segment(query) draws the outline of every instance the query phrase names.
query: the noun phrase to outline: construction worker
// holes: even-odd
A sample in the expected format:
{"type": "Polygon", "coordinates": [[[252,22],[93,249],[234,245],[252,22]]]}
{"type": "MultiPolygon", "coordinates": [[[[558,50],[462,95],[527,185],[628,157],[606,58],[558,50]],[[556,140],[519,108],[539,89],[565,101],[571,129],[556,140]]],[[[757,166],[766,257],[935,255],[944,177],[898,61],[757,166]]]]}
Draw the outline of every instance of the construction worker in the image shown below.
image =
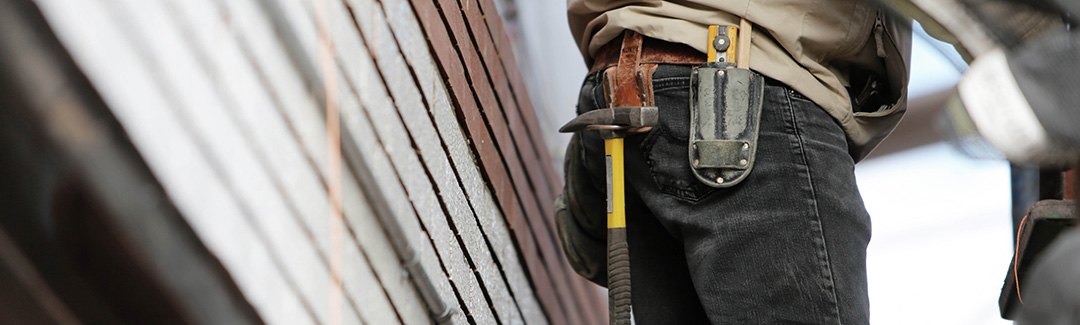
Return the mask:
{"type": "MultiPolygon", "coordinates": [[[[641,0],[567,0],[571,29],[590,70],[581,88],[577,114],[621,103],[658,107],[659,121],[655,127],[632,130],[625,140],[626,205],[634,317],[637,324],[865,324],[869,322],[865,252],[871,233],[870,220],[855,183],[854,164],[866,156],[896,125],[904,111],[910,47],[910,23],[884,14],[869,2],[858,0],[779,1],[641,0]],[[739,26],[741,18],[749,23],[750,44],[735,44],[746,49],[749,70],[763,83],[747,100],[720,87],[713,94],[701,86],[695,68],[705,63],[710,45],[718,50],[724,45],[710,40],[709,25],[739,26]],[[731,148],[734,165],[707,169],[697,161],[723,161],[717,152],[695,147],[697,141],[735,141],[694,138],[703,126],[754,131],[731,148]],[[724,105],[702,107],[691,97],[714,96],[724,105]],[[715,110],[730,111],[737,118],[700,118],[725,115],[715,110]]],[[[604,241],[605,167],[603,141],[596,131],[577,131],[567,151],[565,191],[557,203],[557,222],[562,243],[575,270],[596,283],[606,285],[604,241]]]]}

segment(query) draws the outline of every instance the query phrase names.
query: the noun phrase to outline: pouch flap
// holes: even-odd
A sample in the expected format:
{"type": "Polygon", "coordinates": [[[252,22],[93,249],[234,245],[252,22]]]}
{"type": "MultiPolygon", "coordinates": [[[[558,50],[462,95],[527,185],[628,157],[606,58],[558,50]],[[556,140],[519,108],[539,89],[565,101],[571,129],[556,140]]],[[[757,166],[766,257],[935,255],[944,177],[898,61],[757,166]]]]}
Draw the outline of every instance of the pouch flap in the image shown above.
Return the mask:
{"type": "Polygon", "coordinates": [[[749,148],[749,142],[740,140],[699,140],[694,142],[694,147],[697,149],[698,157],[695,161],[694,167],[699,168],[724,168],[747,169],[748,162],[750,157],[749,148]]]}

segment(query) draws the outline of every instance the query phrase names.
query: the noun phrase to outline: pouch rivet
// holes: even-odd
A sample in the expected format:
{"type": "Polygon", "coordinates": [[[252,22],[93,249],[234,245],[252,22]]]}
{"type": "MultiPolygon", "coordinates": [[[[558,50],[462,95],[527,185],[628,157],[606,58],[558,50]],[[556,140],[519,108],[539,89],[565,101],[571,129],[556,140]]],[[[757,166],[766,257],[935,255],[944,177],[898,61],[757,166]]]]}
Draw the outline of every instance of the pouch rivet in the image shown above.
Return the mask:
{"type": "Polygon", "coordinates": [[[725,180],[721,177],[718,177],[716,180],[716,181],[718,184],[722,184],[724,181],[725,180]]]}
{"type": "Polygon", "coordinates": [[[718,70],[717,72],[717,76],[719,77],[723,77],[725,72],[723,71],[725,70],[718,70]]]}
{"type": "Polygon", "coordinates": [[[748,143],[744,143],[742,146],[742,149],[748,149],[748,143]]]}
{"type": "Polygon", "coordinates": [[[699,164],[699,160],[698,159],[694,159],[693,163],[696,168],[699,164]]]}
{"type": "Polygon", "coordinates": [[[747,160],[745,159],[741,159],[739,162],[740,165],[745,165],[747,164],[747,160]]]}

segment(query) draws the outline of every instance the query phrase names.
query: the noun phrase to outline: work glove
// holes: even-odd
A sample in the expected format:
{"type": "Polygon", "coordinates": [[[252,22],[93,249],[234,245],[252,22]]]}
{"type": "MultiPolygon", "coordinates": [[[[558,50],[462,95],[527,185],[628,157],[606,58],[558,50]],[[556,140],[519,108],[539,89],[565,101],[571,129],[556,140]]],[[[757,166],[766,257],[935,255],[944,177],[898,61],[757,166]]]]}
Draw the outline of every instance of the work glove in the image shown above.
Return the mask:
{"type": "Polygon", "coordinates": [[[561,244],[572,267],[578,274],[601,286],[607,287],[606,252],[606,197],[603,191],[597,188],[591,181],[583,159],[583,149],[579,135],[575,132],[566,151],[564,166],[565,176],[564,191],[555,198],[556,225],[561,244]]]}
{"type": "Polygon", "coordinates": [[[1080,112],[1075,104],[1080,101],[1080,92],[1074,91],[1080,80],[1080,33],[1062,30],[1029,41],[1013,49],[997,49],[977,58],[960,81],[952,98],[947,103],[944,117],[946,133],[962,151],[974,157],[991,158],[1004,157],[1017,164],[1050,168],[1065,168],[1075,163],[1080,154],[1080,112]]]}
{"type": "Polygon", "coordinates": [[[966,61],[971,62],[976,57],[998,47],[1012,48],[1027,40],[1051,31],[1063,30],[1069,14],[1051,2],[1061,2],[1063,7],[1080,7],[1080,5],[1070,4],[1074,0],[876,0],[899,13],[917,20],[928,34],[941,41],[952,44],[966,61]]]}

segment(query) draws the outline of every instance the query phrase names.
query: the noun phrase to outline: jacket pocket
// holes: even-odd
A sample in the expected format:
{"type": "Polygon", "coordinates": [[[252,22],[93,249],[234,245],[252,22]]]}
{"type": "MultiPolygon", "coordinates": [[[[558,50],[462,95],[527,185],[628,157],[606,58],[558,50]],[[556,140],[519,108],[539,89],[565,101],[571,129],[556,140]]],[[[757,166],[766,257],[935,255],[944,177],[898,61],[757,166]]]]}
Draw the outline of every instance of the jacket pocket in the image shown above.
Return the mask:
{"type": "Polygon", "coordinates": [[[881,20],[881,26],[874,33],[880,33],[880,50],[884,52],[884,58],[889,90],[894,97],[890,99],[883,109],[865,112],[853,112],[853,118],[859,132],[851,134],[851,156],[857,162],[864,158],[896,127],[906,109],[907,87],[910,57],[911,37],[910,23],[901,22],[895,17],[878,13],[881,20]]]}

